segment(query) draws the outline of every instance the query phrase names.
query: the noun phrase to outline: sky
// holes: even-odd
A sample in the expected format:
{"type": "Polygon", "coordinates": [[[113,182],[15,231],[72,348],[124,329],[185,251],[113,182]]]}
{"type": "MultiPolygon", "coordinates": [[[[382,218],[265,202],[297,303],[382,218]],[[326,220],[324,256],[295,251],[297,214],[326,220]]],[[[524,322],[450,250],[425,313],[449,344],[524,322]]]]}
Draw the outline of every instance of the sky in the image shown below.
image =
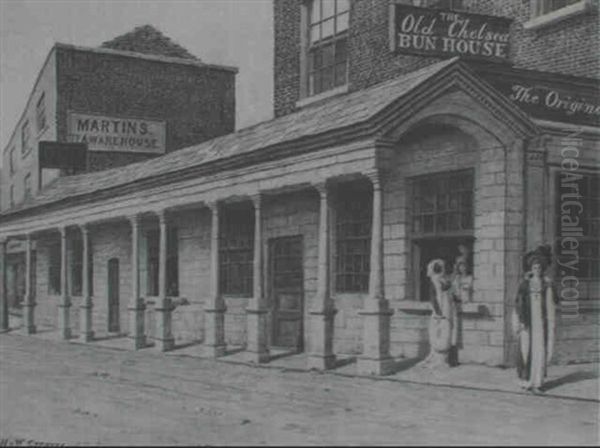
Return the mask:
{"type": "Polygon", "coordinates": [[[31,89],[48,53],[55,42],[95,47],[140,25],[151,24],[173,40],[207,63],[239,67],[236,84],[236,127],[239,129],[272,117],[273,63],[272,0],[0,0],[0,149],[5,147],[24,108],[31,89]]]}

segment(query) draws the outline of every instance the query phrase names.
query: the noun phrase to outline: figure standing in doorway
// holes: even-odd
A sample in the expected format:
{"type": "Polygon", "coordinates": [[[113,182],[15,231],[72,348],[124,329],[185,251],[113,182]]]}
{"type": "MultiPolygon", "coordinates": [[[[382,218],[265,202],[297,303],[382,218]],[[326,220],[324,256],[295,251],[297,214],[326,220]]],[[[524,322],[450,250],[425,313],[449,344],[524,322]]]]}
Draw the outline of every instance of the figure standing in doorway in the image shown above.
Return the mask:
{"type": "Polygon", "coordinates": [[[555,330],[555,296],[550,279],[544,276],[544,272],[550,261],[549,248],[541,247],[527,256],[527,264],[529,269],[519,287],[517,295],[513,320],[518,341],[517,372],[521,382],[521,387],[534,393],[541,392],[548,365],[551,360],[553,353],[555,330]]]}

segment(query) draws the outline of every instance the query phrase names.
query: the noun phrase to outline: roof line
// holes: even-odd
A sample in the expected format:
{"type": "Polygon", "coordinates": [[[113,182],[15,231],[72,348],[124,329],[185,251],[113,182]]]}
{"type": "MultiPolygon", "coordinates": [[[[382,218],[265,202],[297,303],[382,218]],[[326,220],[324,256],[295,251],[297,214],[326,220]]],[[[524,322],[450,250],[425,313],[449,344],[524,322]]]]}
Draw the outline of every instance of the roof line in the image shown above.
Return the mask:
{"type": "Polygon", "coordinates": [[[46,56],[42,65],[39,71],[31,88],[21,114],[16,122],[8,140],[2,151],[2,156],[6,152],[18,129],[18,125],[23,119],[29,107],[30,102],[32,98],[36,87],[40,80],[41,76],[49,61],[52,54],[55,50],[55,45],[53,45],[46,56]]]}
{"type": "Polygon", "coordinates": [[[149,60],[158,62],[171,63],[195,66],[238,73],[240,71],[237,67],[222,65],[205,63],[199,60],[168,56],[144,53],[100,47],[88,47],[56,42],[54,47],[81,51],[108,54],[149,60]]]}

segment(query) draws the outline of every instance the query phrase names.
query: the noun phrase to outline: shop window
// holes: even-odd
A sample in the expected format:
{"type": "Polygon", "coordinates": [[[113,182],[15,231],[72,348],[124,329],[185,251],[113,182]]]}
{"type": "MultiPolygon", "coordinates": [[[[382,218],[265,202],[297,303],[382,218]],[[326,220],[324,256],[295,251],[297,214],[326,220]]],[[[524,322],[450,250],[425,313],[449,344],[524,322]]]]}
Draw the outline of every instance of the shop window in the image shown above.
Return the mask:
{"type": "Polygon", "coordinates": [[[350,0],[313,0],[309,3],[308,10],[308,95],[315,95],[347,84],[348,78],[348,52],[347,48],[350,4],[350,0]]]}
{"type": "Polygon", "coordinates": [[[61,294],[61,281],[60,277],[61,273],[61,246],[59,242],[55,242],[48,246],[48,294],[53,295],[57,295],[61,294]]]}
{"type": "Polygon", "coordinates": [[[32,193],[31,177],[31,173],[27,173],[24,178],[24,198],[26,199],[31,197],[32,193]]]}
{"type": "Polygon", "coordinates": [[[370,253],[372,210],[372,193],[369,189],[354,186],[340,189],[336,196],[335,217],[335,286],[337,292],[368,292],[370,267],[370,253]]]}
{"type": "Polygon", "coordinates": [[[11,176],[14,175],[15,171],[16,164],[15,161],[16,153],[16,149],[14,146],[10,149],[9,154],[9,172],[11,176]]]}
{"type": "Polygon", "coordinates": [[[412,280],[414,286],[415,296],[418,300],[427,301],[431,297],[430,282],[427,276],[427,265],[432,259],[439,258],[445,260],[447,273],[451,275],[456,258],[463,252],[467,253],[469,266],[472,266],[473,240],[473,170],[461,170],[454,172],[416,177],[410,180],[412,200],[411,222],[412,280]]]}
{"type": "Polygon", "coordinates": [[[21,131],[21,140],[22,144],[21,151],[23,155],[27,155],[31,150],[32,148],[30,138],[30,129],[29,122],[27,119],[22,126],[21,131]]]}
{"type": "MultiPolygon", "coordinates": [[[[160,233],[157,229],[148,232],[146,236],[147,246],[147,294],[150,296],[159,296],[159,267],[160,233]]],[[[167,257],[166,274],[167,296],[172,297],[179,296],[178,254],[178,230],[174,227],[167,226],[167,257]]]]}
{"type": "Polygon", "coordinates": [[[36,108],[36,123],[38,132],[42,131],[46,126],[46,112],[45,99],[45,95],[43,92],[38,101],[36,108]]]}
{"type": "Polygon", "coordinates": [[[558,259],[557,276],[566,275],[572,275],[579,279],[600,280],[600,174],[581,174],[570,172],[560,172],[556,179],[556,235],[555,248],[558,259]]]}
{"type": "Polygon", "coordinates": [[[234,208],[223,209],[219,230],[219,254],[220,276],[220,290],[222,294],[230,295],[249,296],[253,295],[253,265],[254,243],[254,213],[252,208],[245,205],[241,205],[234,208]]]}

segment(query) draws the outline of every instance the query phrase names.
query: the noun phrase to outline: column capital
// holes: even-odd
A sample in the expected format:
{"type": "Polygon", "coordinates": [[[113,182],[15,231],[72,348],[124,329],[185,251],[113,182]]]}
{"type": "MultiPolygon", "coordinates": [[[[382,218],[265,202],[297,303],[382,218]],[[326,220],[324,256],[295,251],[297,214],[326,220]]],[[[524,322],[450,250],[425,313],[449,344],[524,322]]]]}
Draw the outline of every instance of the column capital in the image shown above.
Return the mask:
{"type": "Polygon", "coordinates": [[[81,232],[81,233],[85,235],[89,233],[89,223],[81,223],[77,225],[81,232]]]}
{"type": "Polygon", "coordinates": [[[141,216],[139,213],[135,213],[127,216],[127,220],[133,225],[139,225],[139,224],[141,220],[141,216]]]}
{"type": "Polygon", "coordinates": [[[205,202],[206,206],[213,212],[218,211],[219,209],[219,200],[213,199],[215,200],[210,200],[205,202]]]}
{"type": "Polygon", "coordinates": [[[381,174],[379,170],[375,169],[363,173],[372,183],[374,189],[380,189],[381,187],[381,174]]]}
{"type": "Polygon", "coordinates": [[[160,210],[156,210],[154,213],[157,215],[159,222],[160,225],[166,225],[166,210],[164,209],[160,210]]]}
{"type": "Polygon", "coordinates": [[[67,236],[67,228],[66,226],[62,226],[58,228],[59,232],[61,236],[61,238],[65,239],[67,236]]]}
{"type": "Polygon", "coordinates": [[[313,182],[312,185],[317,191],[321,197],[322,198],[327,196],[328,190],[328,183],[326,178],[325,180],[317,181],[318,182],[313,182]]]}
{"type": "Polygon", "coordinates": [[[250,198],[253,203],[255,208],[259,208],[260,210],[262,199],[262,194],[259,192],[253,194],[252,195],[251,193],[250,198]]]}

